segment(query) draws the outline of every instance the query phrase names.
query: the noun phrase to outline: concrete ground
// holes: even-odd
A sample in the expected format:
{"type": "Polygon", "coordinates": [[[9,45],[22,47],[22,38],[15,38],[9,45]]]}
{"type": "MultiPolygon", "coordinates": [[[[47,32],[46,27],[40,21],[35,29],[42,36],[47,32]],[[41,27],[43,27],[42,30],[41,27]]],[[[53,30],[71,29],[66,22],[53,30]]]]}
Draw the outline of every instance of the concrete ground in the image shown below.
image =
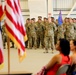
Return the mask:
{"type": "MultiPolygon", "coordinates": [[[[18,50],[14,48],[11,48],[10,51],[10,72],[29,72],[33,73],[33,75],[39,71],[43,66],[47,64],[54,55],[58,53],[58,51],[54,51],[54,52],[52,55],[51,50],[49,50],[49,53],[42,53],[46,50],[42,49],[35,49],[37,50],[33,49],[26,49],[27,56],[26,57],[21,63],[19,63],[18,56],[18,50]]],[[[6,49],[4,49],[4,57],[5,61],[4,64],[5,64],[3,69],[0,70],[0,74],[3,73],[8,73],[8,50],[6,49]]]]}

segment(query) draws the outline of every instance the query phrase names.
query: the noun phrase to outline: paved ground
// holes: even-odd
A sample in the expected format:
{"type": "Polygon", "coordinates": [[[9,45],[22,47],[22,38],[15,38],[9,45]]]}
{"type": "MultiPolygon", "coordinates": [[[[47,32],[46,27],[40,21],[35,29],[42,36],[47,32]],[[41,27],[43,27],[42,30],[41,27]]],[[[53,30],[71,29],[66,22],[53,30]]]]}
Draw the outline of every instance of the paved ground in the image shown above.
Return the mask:
{"type": "MultiPolygon", "coordinates": [[[[59,52],[55,51],[54,52],[52,55],[51,50],[49,50],[49,53],[42,53],[46,50],[40,49],[35,50],[33,49],[26,49],[27,55],[25,59],[20,63],[19,63],[17,49],[13,48],[13,50],[11,47],[10,52],[10,72],[32,72],[34,74],[39,71],[42,67],[42,66],[46,65],[53,56],[59,52]]],[[[6,72],[7,74],[8,70],[8,52],[6,48],[4,51],[5,62],[4,63],[5,65],[3,69],[1,71],[0,69],[0,73],[2,73],[6,72]]]]}

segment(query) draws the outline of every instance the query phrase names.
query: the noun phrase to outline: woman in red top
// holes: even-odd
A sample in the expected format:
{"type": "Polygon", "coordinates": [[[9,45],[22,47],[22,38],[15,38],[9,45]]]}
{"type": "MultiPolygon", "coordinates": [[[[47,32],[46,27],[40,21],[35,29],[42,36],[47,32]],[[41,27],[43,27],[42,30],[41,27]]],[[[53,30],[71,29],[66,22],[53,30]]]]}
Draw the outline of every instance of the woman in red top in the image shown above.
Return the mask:
{"type": "MultiPolygon", "coordinates": [[[[68,64],[70,64],[71,63],[69,55],[70,53],[70,45],[68,40],[64,39],[59,39],[59,40],[56,45],[56,50],[60,51],[59,52],[59,54],[55,55],[49,62],[46,66],[45,66],[36,74],[34,75],[44,75],[45,70],[47,72],[46,75],[56,75],[56,73],[58,69],[61,65],[68,64]]],[[[67,75],[65,74],[60,74],[63,75],[67,75]]]]}
{"type": "Polygon", "coordinates": [[[64,64],[70,64],[71,63],[69,55],[70,53],[70,45],[68,40],[64,39],[59,39],[59,40],[56,45],[56,50],[60,51],[59,52],[59,54],[55,55],[49,62],[45,67],[47,71],[47,74],[45,75],[55,75],[59,67],[64,64]]]}

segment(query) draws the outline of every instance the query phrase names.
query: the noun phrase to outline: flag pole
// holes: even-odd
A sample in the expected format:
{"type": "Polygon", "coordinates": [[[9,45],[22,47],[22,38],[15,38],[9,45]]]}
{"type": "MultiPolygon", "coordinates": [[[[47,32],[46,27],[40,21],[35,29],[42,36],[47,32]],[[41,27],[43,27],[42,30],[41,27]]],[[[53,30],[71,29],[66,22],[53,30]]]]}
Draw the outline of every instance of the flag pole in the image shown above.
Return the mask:
{"type": "Polygon", "coordinates": [[[11,38],[7,37],[7,43],[8,55],[8,74],[10,74],[10,39],[11,38]]]}

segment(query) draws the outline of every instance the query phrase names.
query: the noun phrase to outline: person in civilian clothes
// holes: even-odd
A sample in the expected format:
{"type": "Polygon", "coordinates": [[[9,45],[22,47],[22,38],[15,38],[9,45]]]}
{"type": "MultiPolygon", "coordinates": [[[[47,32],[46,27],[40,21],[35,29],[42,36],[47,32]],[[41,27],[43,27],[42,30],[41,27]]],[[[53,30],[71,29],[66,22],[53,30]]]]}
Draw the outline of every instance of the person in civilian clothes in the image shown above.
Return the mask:
{"type": "MultiPolygon", "coordinates": [[[[64,39],[59,39],[59,41],[57,41],[56,48],[57,51],[58,49],[59,53],[55,55],[54,55],[50,61],[49,61],[47,65],[44,66],[41,70],[42,71],[40,71],[35,75],[38,75],[43,74],[46,70],[46,75],[56,75],[56,73],[60,66],[64,65],[65,64],[71,64],[71,60],[69,56],[70,52],[70,44],[68,40],[64,39]]],[[[60,74],[63,75],[67,75],[65,74],[60,74]]]]}

